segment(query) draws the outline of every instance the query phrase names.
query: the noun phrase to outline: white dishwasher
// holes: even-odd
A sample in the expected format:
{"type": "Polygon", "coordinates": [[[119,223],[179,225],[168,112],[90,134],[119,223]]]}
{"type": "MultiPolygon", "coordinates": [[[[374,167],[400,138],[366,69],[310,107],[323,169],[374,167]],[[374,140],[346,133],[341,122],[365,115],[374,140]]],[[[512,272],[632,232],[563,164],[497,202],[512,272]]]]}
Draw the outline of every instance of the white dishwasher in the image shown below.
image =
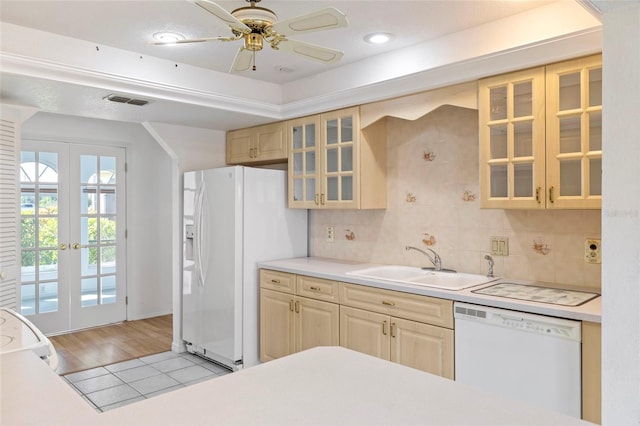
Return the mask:
{"type": "Polygon", "coordinates": [[[457,302],[454,305],[455,329],[455,381],[467,384],[575,417],[581,418],[581,322],[457,302]]]}

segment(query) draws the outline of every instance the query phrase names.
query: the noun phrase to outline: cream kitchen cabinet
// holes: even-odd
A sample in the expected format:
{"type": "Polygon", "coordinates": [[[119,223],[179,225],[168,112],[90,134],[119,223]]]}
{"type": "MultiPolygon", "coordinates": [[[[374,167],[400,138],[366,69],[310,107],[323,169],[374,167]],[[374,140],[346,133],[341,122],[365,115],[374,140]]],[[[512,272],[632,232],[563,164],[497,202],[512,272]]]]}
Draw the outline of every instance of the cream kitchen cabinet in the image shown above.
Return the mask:
{"type": "Polygon", "coordinates": [[[317,209],[324,208],[359,209],[386,208],[386,134],[384,125],[379,125],[369,131],[360,131],[359,107],[345,109],[287,121],[287,140],[289,147],[289,207],[317,209]]]}
{"type": "Polygon", "coordinates": [[[337,283],[330,281],[265,270],[260,270],[260,360],[264,362],[317,346],[337,346],[339,342],[339,305],[324,300],[337,300],[337,283]],[[306,294],[313,297],[303,297],[298,294],[306,294]]]}
{"type": "Polygon", "coordinates": [[[601,208],[601,158],[602,74],[601,55],[589,57],[479,80],[480,193],[482,208],[510,208],[529,209],[552,208],[601,208]]]}
{"type": "Polygon", "coordinates": [[[452,302],[434,298],[341,283],[340,288],[340,345],[351,349],[452,379],[454,378],[454,344],[452,302]]]}
{"type": "Polygon", "coordinates": [[[285,126],[284,121],[270,124],[226,132],[226,164],[263,164],[283,162],[287,162],[287,144],[285,134],[285,126]]]}

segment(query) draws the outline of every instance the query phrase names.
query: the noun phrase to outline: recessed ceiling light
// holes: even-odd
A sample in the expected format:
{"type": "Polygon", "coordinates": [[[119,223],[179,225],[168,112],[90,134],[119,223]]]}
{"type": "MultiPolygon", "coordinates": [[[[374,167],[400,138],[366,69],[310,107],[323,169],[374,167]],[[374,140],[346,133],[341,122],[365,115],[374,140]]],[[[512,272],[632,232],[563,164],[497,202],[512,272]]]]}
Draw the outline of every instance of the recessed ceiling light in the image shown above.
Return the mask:
{"type": "Polygon", "coordinates": [[[185,38],[182,34],[170,32],[158,32],[153,34],[153,38],[158,41],[160,42],[167,43],[174,43],[181,40],[184,40],[185,38]]]}
{"type": "Polygon", "coordinates": [[[372,33],[365,36],[364,39],[366,42],[374,44],[381,44],[386,43],[392,40],[394,36],[392,35],[394,34],[380,32],[378,33],[372,33]]]}

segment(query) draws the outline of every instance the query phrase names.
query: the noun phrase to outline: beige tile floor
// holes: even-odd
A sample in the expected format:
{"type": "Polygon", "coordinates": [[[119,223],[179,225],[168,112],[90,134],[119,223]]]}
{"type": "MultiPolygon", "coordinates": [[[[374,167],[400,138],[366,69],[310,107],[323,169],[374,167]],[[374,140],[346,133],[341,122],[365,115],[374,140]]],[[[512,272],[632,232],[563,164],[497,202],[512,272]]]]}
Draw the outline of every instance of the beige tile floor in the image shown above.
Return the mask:
{"type": "Polygon", "coordinates": [[[156,395],[178,389],[196,383],[231,373],[232,372],[218,365],[188,353],[163,352],[153,355],[70,374],[62,376],[85,400],[99,411],[105,411],[152,397],[156,395]]]}

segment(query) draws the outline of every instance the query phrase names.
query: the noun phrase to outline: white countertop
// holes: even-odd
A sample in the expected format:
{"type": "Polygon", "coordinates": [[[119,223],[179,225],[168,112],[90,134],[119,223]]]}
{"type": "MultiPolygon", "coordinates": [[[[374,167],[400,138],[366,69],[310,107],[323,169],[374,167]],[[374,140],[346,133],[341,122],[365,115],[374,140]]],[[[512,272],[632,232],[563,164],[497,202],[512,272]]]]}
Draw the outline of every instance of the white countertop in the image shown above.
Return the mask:
{"type": "Polygon", "coordinates": [[[2,390],[0,424],[9,426],[23,424],[40,425],[212,425],[455,425],[584,425],[591,424],[575,418],[550,412],[407,367],[339,347],[319,347],[286,357],[102,413],[95,411],[41,360],[30,351],[8,354],[0,356],[2,390]]]}
{"type": "Polygon", "coordinates": [[[473,293],[472,291],[504,281],[524,284],[539,285],[539,283],[517,280],[500,280],[461,290],[455,291],[423,286],[406,284],[398,282],[371,279],[347,274],[347,272],[382,265],[334,259],[311,257],[260,262],[258,267],[274,270],[310,276],[344,282],[435,297],[439,298],[513,310],[570,319],[601,323],[601,296],[577,307],[573,307],[498,297],[473,293]]]}

